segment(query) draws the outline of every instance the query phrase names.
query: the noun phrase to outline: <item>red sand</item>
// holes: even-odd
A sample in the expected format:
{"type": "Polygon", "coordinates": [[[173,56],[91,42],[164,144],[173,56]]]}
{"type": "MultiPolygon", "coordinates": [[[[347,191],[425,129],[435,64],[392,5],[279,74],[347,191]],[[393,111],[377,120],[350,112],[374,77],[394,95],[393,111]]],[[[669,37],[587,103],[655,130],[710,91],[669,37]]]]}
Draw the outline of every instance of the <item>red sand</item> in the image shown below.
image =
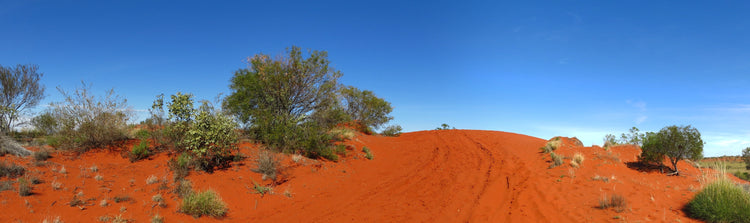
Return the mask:
{"type": "Polygon", "coordinates": [[[297,164],[287,155],[283,155],[288,181],[276,186],[273,194],[262,196],[252,192],[253,182],[271,183],[261,180],[261,175],[252,171],[257,148],[247,143],[241,144],[241,152],[252,157],[211,174],[194,172],[188,177],[196,190],[212,189],[218,192],[229,207],[228,215],[221,219],[206,217],[196,218],[177,212],[180,200],[171,192],[171,174],[167,167],[167,154],[160,154],[150,159],[131,163],[117,152],[100,151],[87,153],[78,158],[57,152],[46,166],[33,167],[31,159],[6,156],[0,159],[24,164],[29,170],[27,174],[40,177],[44,183],[35,185],[32,196],[22,197],[15,191],[0,192],[0,222],[39,222],[58,218],[65,222],[97,222],[103,216],[117,217],[147,223],[157,213],[167,222],[472,222],[662,222],[666,221],[693,222],[681,209],[700,187],[701,172],[687,163],[679,162],[681,176],[666,176],[658,172],[641,172],[627,167],[626,163],[635,161],[640,149],[629,146],[613,147],[609,153],[600,147],[580,147],[565,137],[564,145],[554,152],[571,158],[577,151],[586,157],[580,168],[572,168],[568,158],[563,165],[549,169],[550,156],[539,152],[546,140],[518,134],[490,131],[443,130],[406,133],[399,137],[388,137],[360,135],[346,143],[352,145],[347,156],[337,163],[304,159],[297,164]],[[626,198],[627,208],[619,213],[612,209],[597,209],[601,196],[619,194],[626,198]],[[147,184],[146,179],[152,175],[170,180],[169,189],[159,189],[160,183],[147,184]],[[72,207],[67,204],[79,191],[86,202],[83,206],[72,207]],[[156,206],[151,196],[161,193],[167,203],[166,207],[156,206]],[[364,146],[370,147],[375,160],[366,160],[360,149],[364,146]],[[117,203],[112,199],[122,195],[131,196],[131,201],[117,203]],[[52,189],[52,182],[62,183],[59,190],[52,189]],[[108,206],[99,206],[102,199],[108,200],[108,206]],[[96,173],[89,168],[95,165],[99,168],[96,173]],[[96,181],[96,175],[101,175],[104,180],[96,181]],[[593,180],[596,176],[609,181],[593,180]],[[64,165],[66,174],[59,171],[64,165]]]}

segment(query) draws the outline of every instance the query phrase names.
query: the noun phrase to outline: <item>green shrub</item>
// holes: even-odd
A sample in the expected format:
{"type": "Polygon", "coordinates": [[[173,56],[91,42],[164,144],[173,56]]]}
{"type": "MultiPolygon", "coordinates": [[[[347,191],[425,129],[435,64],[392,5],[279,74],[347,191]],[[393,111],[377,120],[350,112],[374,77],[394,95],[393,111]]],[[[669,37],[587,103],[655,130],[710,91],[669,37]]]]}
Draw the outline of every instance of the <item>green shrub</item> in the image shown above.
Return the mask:
{"type": "Polygon", "coordinates": [[[680,174],[676,164],[683,159],[700,160],[703,156],[703,149],[704,143],[698,130],[690,126],[677,126],[673,125],[662,128],[658,133],[653,133],[649,132],[645,134],[642,143],[642,152],[638,159],[644,163],[655,163],[662,167],[665,155],[668,158],[672,166],[673,174],[680,174]]]}
{"type": "Polygon", "coordinates": [[[180,210],[181,212],[198,217],[205,215],[215,217],[220,217],[225,215],[227,211],[226,204],[222,200],[217,193],[212,190],[207,190],[207,191],[189,194],[183,198],[183,201],[180,210]]]}
{"type": "Polygon", "coordinates": [[[399,136],[401,135],[402,127],[398,125],[393,125],[386,127],[381,133],[381,135],[394,137],[399,136]]]}
{"type": "Polygon", "coordinates": [[[442,125],[434,130],[445,130],[456,129],[455,127],[451,127],[451,126],[445,123],[442,123],[444,124],[440,124],[442,125]]]}
{"type": "Polygon", "coordinates": [[[549,168],[553,168],[555,167],[563,164],[563,157],[560,155],[553,153],[555,152],[550,152],[550,156],[552,160],[552,163],[549,168]]]}
{"type": "Polygon", "coordinates": [[[127,100],[115,94],[113,90],[108,90],[104,97],[95,97],[90,91],[91,86],[84,83],[82,87],[78,88],[72,93],[67,92],[58,87],[59,92],[63,95],[64,101],[52,103],[49,113],[54,116],[59,128],[57,132],[59,142],[58,145],[65,149],[75,149],[81,152],[94,148],[101,148],[113,145],[116,142],[127,138],[127,122],[133,114],[132,110],[127,104],[127,100]]]}
{"type": "Polygon", "coordinates": [[[739,186],[735,184],[728,179],[724,178],[720,178],[715,181],[707,185],[699,192],[695,196],[687,205],[687,209],[691,217],[704,220],[710,222],[750,222],[750,195],[739,186]]]}
{"type": "Polygon", "coordinates": [[[145,129],[139,129],[139,130],[135,132],[134,137],[141,140],[145,140],[149,138],[150,138],[151,134],[149,130],[145,129]]]}
{"type": "Polygon", "coordinates": [[[31,119],[31,124],[36,130],[40,131],[46,135],[48,136],[57,133],[58,129],[58,125],[57,121],[53,115],[48,111],[46,111],[41,114],[36,116],[31,119]]]}
{"type": "Polygon", "coordinates": [[[256,192],[253,192],[261,195],[262,198],[265,194],[272,192],[273,188],[271,187],[266,186],[262,186],[259,184],[253,181],[253,186],[254,184],[253,190],[256,192]]]}
{"type": "Polygon", "coordinates": [[[374,159],[374,157],[371,151],[368,147],[363,147],[362,150],[365,154],[365,158],[369,159],[370,160],[374,159]]]}
{"type": "Polygon", "coordinates": [[[50,152],[49,151],[44,149],[40,149],[40,150],[33,152],[32,151],[32,156],[35,161],[45,161],[50,158],[51,158],[50,152]]]}
{"type": "Polygon", "coordinates": [[[12,163],[9,165],[5,162],[4,161],[0,161],[0,177],[16,178],[24,175],[26,171],[27,170],[23,167],[12,163]]]}
{"type": "Polygon", "coordinates": [[[59,136],[50,135],[52,136],[46,136],[45,139],[45,144],[46,144],[54,148],[59,148],[61,144],[60,145],[61,141],[59,136]]]}
{"type": "Polygon", "coordinates": [[[351,86],[340,88],[340,92],[343,97],[344,109],[347,114],[356,122],[361,131],[367,133],[372,131],[372,129],[376,129],[394,118],[388,114],[393,110],[390,103],[381,98],[379,98],[371,91],[365,90],[363,91],[351,86]]]}
{"type": "Polygon", "coordinates": [[[130,161],[133,162],[143,159],[147,158],[150,154],[150,152],[148,149],[148,141],[146,140],[141,140],[138,144],[134,145],[131,149],[129,156],[130,161]]]}

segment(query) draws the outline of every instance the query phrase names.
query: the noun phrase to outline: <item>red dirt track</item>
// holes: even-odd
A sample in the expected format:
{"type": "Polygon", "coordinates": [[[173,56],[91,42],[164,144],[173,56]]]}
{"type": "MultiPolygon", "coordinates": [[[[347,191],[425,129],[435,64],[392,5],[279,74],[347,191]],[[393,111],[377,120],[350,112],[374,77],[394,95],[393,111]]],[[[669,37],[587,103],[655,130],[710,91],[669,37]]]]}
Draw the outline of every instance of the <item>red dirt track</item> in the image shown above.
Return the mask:
{"type": "Polygon", "coordinates": [[[101,216],[119,217],[147,223],[155,213],[164,216],[165,222],[489,222],[694,222],[681,210],[700,187],[701,172],[686,162],[679,162],[680,176],[666,176],[658,172],[643,172],[629,168],[626,163],[635,161],[640,149],[630,146],[619,146],[606,151],[602,147],[578,147],[570,138],[563,138],[564,145],[554,152],[569,157],[579,152],[586,157],[579,169],[571,167],[569,158],[561,166],[550,168],[550,157],[539,150],[547,140],[513,133],[469,130],[441,130],[406,133],[399,137],[390,137],[359,135],[346,143],[350,148],[338,163],[305,159],[294,163],[288,154],[283,156],[287,181],[274,187],[274,193],[263,196],[252,192],[253,182],[271,184],[261,180],[261,175],[251,171],[258,148],[248,143],[241,144],[241,152],[251,157],[225,170],[219,170],[211,174],[192,172],[188,177],[196,190],[212,189],[218,192],[229,207],[228,215],[218,220],[208,217],[194,218],[177,211],[180,200],[168,189],[160,189],[158,184],[145,184],[150,175],[169,179],[171,189],[171,174],[167,167],[168,155],[160,154],[151,159],[131,163],[116,152],[90,152],[78,158],[58,153],[45,166],[33,167],[31,159],[6,156],[0,160],[21,163],[29,169],[28,174],[39,176],[44,183],[35,185],[32,196],[20,197],[16,191],[0,191],[0,222],[40,222],[58,217],[65,222],[97,222],[101,216]],[[601,197],[618,193],[627,199],[627,208],[622,212],[597,208],[601,197]],[[80,191],[88,202],[82,207],[70,207],[67,203],[80,191]],[[155,206],[151,198],[158,193],[162,194],[167,203],[166,207],[155,206]],[[364,159],[361,150],[364,145],[370,148],[375,158],[371,160],[364,159]],[[133,201],[115,203],[111,198],[124,194],[129,195],[133,201]],[[52,180],[63,183],[62,189],[52,190],[52,180]],[[86,169],[95,164],[100,170],[94,173],[86,169]],[[99,206],[102,199],[110,200],[108,206],[99,206]],[[67,174],[58,173],[63,165],[67,170],[67,174]],[[103,181],[94,180],[95,175],[102,175],[103,181]],[[594,180],[597,176],[608,180],[594,180]]]}

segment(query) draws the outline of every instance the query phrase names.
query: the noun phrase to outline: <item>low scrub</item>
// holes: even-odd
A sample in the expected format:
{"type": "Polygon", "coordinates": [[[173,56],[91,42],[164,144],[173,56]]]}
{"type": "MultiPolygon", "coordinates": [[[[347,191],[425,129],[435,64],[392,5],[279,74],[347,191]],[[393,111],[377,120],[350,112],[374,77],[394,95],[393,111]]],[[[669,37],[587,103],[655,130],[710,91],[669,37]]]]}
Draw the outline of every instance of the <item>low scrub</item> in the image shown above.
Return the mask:
{"type": "Polygon", "coordinates": [[[549,168],[553,168],[555,167],[563,164],[563,158],[562,156],[557,154],[553,152],[550,152],[550,156],[552,160],[552,163],[549,168]]]}
{"type": "Polygon", "coordinates": [[[31,155],[31,151],[30,151],[26,149],[17,142],[11,137],[3,135],[0,135],[0,156],[7,154],[9,154],[19,156],[27,156],[31,155]]]}
{"type": "Polygon", "coordinates": [[[694,198],[689,202],[686,208],[691,217],[704,220],[708,222],[750,222],[750,193],[744,190],[742,186],[736,184],[726,177],[725,168],[720,166],[717,169],[718,175],[716,180],[704,186],[702,190],[696,194],[694,198]]]}
{"type": "Polygon", "coordinates": [[[400,136],[402,133],[402,127],[399,125],[391,125],[387,127],[381,132],[381,135],[385,136],[394,137],[400,136]]]}
{"type": "Polygon", "coordinates": [[[30,180],[25,178],[18,178],[18,192],[20,196],[30,196],[32,193],[32,188],[30,180]]]}
{"type": "Polygon", "coordinates": [[[220,217],[225,215],[227,211],[226,205],[220,197],[215,191],[211,190],[207,190],[207,191],[195,193],[191,193],[184,197],[180,210],[181,212],[197,217],[203,216],[220,217]]]}
{"type": "Polygon", "coordinates": [[[582,165],[582,164],[584,160],[584,156],[580,153],[575,153],[571,161],[571,166],[577,168],[582,165]]]}
{"type": "Polygon", "coordinates": [[[17,165],[13,163],[9,164],[5,163],[7,162],[0,161],[0,177],[16,178],[24,175],[26,171],[26,169],[22,166],[17,165]]]}
{"type": "Polygon", "coordinates": [[[615,194],[608,197],[605,195],[599,200],[599,204],[598,208],[603,209],[614,208],[615,212],[620,212],[624,211],[627,205],[626,201],[624,197],[620,195],[615,194]]]}
{"type": "Polygon", "coordinates": [[[370,160],[374,159],[374,156],[371,151],[368,147],[363,147],[362,150],[365,154],[365,158],[366,158],[370,160]]]}
{"type": "Polygon", "coordinates": [[[50,152],[48,150],[40,149],[41,150],[32,153],[32,158],[33,156],[34,161],[38,161],[38,162],[42,161],[46,161],[47,159],[51,158],[50,152]]]}
{"type": "Polygon", "coordinates": [[[264,149],[264,150],[260,152],[256,160],[256,168],[252,169],[252,171],[258,173],[262,174],[263,180],[269,179],[276,181],[280,164],[279,160],[273,152],[264,149]]]}
{"type": "Polygon", "coordinates": [[[561,141],[560,137],[556,137],[551,140],[550,140],[541,148],[539,149],[544,153],[549,153],[555,150],[560,146],[561,142],[561,141]]]}
{"type": "Polygon", "coordinates": [[[131,162],[134,162],[143,159],[147,158],[150,154],[150,152],[148,149],[148,141],[146,140],[141,140],[138,144],[134,145],[128,155],[129,158],[131,162]]]}

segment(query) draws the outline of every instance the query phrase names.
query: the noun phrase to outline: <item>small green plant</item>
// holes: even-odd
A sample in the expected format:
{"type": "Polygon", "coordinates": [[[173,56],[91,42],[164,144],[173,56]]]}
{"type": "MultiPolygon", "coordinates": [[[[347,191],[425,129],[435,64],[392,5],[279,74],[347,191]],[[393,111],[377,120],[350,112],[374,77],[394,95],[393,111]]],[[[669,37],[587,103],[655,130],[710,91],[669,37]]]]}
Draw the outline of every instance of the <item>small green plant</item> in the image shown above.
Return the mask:
{"type": "Polygon", "coordinates": [[[26,171],[27,170],[23,167],[14,163],[8,164],[4,161],[0,161],[0,177],[16,178],[24,175],[26,171]]]}
{"type": "Polygon", "coordinates": [[[20,196],[28,196],[32,194],[31,190],[32,190],[31,182],[29,182],[29,180],[24,177],[25,178],[18,178],[18,192],[20,196]]]}
{"type": "Polygon", "coordinates": [[[170,159],[168,165],[173,172],[173,178],[175,182],[177,182],[183,179],[189,175],[190,169],[192,165],[192,157],[186,153],[182,153],[175,158],[170,159]]]}
{"type": "Polygon", "coordinates": [[[365,153],[365,158],[366,158],[370,160],[374,159],[374,157],[371,151],[368,147],[363,147],[361,151],[365,153]]]}
{"type": "Polygon", "coordinates": [[[225,215],[227,211],[226,205],[215,191],[211,190],[207,190],[207,191],[195,193],[191,193],[184,197],[180,210],[181,212],[197,217],[203,216],[203,215],[215,217],[220,217],[225,215]]]}
{"type": "Polygon", "coordinates": [[[623,196],[616,194],[609,197],[608,198],[605,193],[600,199],[598,208],[603,209],[614,208],[615,211],[619,213],[625,210],[627,205],[625,198],[623,196]]]}
{"type": "Polygon", "coordinates": [[[553,168],[555,167],[563,164],[563,158],[562,156],[557,154],[553,152],[550,152],[550,156],[552,160],[552,163],[549,168],[553,168]]]}
{"type": "Polygon", "coordinates": [[[442,124],[441,125],[441,126],[436,128],[435,130],[443,130],[456,129],[455,127],[451,127],[451,126],[445,123],[444,123],[442,124]]]}
{"type": "Polygon", "coordinates": [[[146,140],[141,140],[139,144],[133,146],[129,154],[129,158],[131,162],[134,162],[143,159],[147,158],[150,154],[150,152],[148,149],[148,141],[146,140]]]}
{"type": "Polygon", "coordinates": [[[257,183],[253,181],[254,187],[253,186],[254,193],[260,194],[262,198],[265,194],[272,192],[272,187],[270,187],[262,186],[257,183]]]}

